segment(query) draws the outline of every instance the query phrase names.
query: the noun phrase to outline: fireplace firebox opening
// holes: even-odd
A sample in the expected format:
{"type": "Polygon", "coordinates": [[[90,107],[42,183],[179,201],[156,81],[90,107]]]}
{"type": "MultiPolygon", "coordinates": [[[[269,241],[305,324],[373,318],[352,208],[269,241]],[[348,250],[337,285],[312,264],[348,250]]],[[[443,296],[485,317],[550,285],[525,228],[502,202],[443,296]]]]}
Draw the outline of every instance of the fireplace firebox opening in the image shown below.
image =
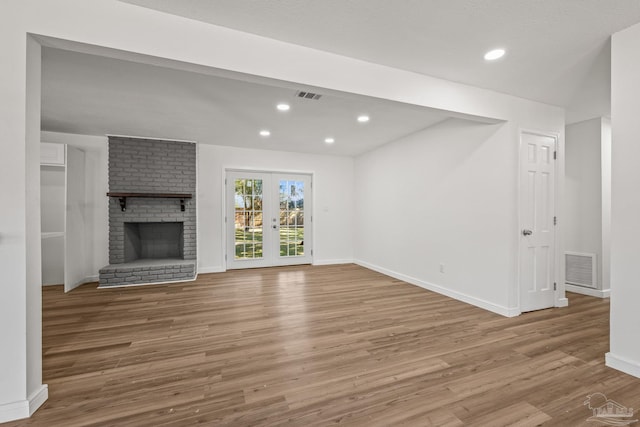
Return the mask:
{"type": "Polygon", "coordinates": [[[124,222],[124,261],[129,262],[146,259],[184,259],[184,231],[183,222],[124,222]]]}

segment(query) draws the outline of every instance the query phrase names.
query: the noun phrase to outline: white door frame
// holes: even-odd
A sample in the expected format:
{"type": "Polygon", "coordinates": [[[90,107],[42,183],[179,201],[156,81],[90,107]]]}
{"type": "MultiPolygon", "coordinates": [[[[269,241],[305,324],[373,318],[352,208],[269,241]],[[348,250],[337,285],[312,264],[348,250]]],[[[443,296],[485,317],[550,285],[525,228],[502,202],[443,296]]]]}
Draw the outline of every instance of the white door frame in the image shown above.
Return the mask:
{"type": "Polygon", "coordinates": [[[232,254],[228,254],[228,240],[230,237],[228,232],[227,221],[230,221],[227,217],[228,204],[227,199],[227,176],[229,172],[250,173],[260,173],[276,175],[305,175],[309,176],[312,190],[310,200],[311,208],[310,212],[311,218],[310,224],[308,228],[311,233],[310,243],[307,247],[307,240],[304,245],[311,251],[311,265],[315,264],[314,263],[315,229],[315,222],[313,219],[315,216],[315,192],[313,188],[315,183],[315,173],[308,171],[255,168],[243,167],[223,167],[221,184],[222,188],[221,197],[221,205],[222,223],[220,228],[222,232],[221,250],[222,250],[224,271],[229,271],[229,258],[232,254]]]}
{"type": "Polygon", "coordinates": [[[554,166],[555,193],[554,202],[555,215],[558,221],[555,228],[554,255],[554,281],[557,285],[554,295],[554,307],[568,307],[568,301],[565,295],[565,285],[564,280],[565,274],[564,251],[564,245],[562,233],[563,206],[561,202],[564,198],[564,135],[559,133],[520,128],[518,132],[518,177],[517,181],[518,189],[518,223],[515,232],[518,255],[516,262],[515,298],[518,310],[522,314],[521,290],[520,283],[522,249],[520,243],[520,234],[524,228],[523,209],[524,203],[521,192],[522,176],[522,157],[523,134],[553,138],[555,142],[556,160],[554,166]]]}

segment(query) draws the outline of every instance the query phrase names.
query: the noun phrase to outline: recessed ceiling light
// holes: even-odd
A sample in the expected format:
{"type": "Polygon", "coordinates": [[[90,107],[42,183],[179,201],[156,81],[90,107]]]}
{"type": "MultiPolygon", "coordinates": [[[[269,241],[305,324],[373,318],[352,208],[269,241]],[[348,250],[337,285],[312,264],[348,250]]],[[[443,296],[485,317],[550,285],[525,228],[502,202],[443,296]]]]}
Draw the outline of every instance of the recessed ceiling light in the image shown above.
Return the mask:
{"type": "Polygon", "coordinates": [[[259,134],[261,135],[259,136],[267,137],[271,135],[269,134],[271,134],[269,130],[260,130],[259,134]]]}
{"type": "Polygon", "coordinates": [[[280,111],[288,111],[290,109],[290,105],[285,103],[281,103],[277,105],[277,109],[280,111]]]}
{"type": "Polygon", "coordinates": [[[484,55],[484,59],[488,61],[491,61],[496,60],[504,56],[506,50],[502,49],[495,49],[490,51],[489,51],[484,55]]]}
{"type": "Polygon", "coordinates": [[[324,142],[328,144],[333,144],[335,141],[335,139],[331,137],[329,137],[325,139],[324,142]]]}
{"type": "Polygon", "coordinates": [[[361,123],[365,123],[369,121],[370,119],[371,118],[367,115],[361,115],[357,117],[357,121],[361,123]]]}

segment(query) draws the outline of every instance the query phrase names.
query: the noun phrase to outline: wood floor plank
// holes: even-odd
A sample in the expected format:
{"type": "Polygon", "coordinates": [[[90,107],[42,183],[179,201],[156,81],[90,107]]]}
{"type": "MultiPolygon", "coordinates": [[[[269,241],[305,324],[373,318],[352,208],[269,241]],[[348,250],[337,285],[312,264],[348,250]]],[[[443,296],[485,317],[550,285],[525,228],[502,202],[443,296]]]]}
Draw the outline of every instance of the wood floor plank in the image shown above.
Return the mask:
{"type": "Polygon", "coordinates": [[[354,265],[268,268],[202,275],[195,282],[99,290],[91,283],[65,294],[59,286],[43,287],[43,378],[50,388],[50,399],[29,419],[8,423],[2,427],[33,426],[189,426],[193,425],[266,426],[419,426],[510,425],[583,426],[591,413],[582,404],[586,396],[597,391],[626,406],[640,408],[640,380],[604,366],[604,353],[608,351],[609,301],[569,293],[570,307],[544,310],[506,318],[354,265]]]}

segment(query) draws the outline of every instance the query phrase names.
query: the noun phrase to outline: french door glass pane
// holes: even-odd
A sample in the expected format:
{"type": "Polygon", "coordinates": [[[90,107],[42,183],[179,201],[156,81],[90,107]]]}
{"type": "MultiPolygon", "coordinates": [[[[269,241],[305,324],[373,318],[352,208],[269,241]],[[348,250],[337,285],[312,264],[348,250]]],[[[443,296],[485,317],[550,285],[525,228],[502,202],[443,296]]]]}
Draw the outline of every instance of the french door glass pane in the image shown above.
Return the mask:
{"type": "Polygon", "coordinates": [[[235,179],[235,193],[234,197],[235,203],[235,259],[254,259],[263,257],[263,213],[262,208],[263,190],[263,183],[261,179],[235,179]]]}
{"type": "Polygon", "coordinates": [[[304,182],[292,180],[279,180],[279,199],[280,209],[279,213],[280,225],[280,256],[285,257],[304,256],[304,182]]]}

